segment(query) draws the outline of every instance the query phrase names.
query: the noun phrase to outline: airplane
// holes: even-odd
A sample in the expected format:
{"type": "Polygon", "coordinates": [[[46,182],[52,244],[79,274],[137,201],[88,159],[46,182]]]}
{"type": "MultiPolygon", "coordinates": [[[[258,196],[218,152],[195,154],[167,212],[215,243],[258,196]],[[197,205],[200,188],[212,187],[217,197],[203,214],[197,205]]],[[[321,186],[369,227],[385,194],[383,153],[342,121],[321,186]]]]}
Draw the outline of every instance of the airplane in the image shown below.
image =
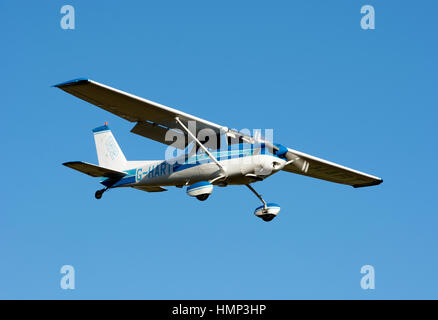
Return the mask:
{"type": "Polygon", "coordinates": [[[93,130],[98,160],[98,165],[77,161],[64,162],[63,165],[93,177],[100,177],[104,188],[96,191],[95,198],[100,199],[106,190],[129,187],[148,192],[159,192],[166,191],[165,187],[173,186],[181,188],[185,187],[188,195],[202,201],[206,200],[212,193],[214,186],[223,187],[230,185],[245,185],[263,204],[255,209],[254,214],[265,221],[270,221],[278,215],[280,208],[278,204],[266,202],[252,186],[254,182],[262,181],[280,171],[284,171],[359,188],[378,185],[384,182],[381,178],[352,169],[287,147],[256,134],[249,134],[220,125],[85,78],[80,78],[58,84],[53,86],[118,116],[135,124],[130,132],[170,146],[178,154],[173,157],[166,156],[166,160],[140,161],[128,161],[114,137],[107,123],[93,130]],[[225,145],[224,151],[220,145],[225,145]]]}

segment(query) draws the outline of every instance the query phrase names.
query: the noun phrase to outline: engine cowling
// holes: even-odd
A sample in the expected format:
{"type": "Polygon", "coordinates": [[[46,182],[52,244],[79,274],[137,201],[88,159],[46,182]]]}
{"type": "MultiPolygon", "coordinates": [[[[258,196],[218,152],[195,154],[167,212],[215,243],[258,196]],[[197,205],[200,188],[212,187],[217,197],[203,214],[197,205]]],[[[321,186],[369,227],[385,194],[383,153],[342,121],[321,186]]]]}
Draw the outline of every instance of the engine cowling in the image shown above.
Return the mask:
{"type": "Polygon", "coordinates": [[[288,149],[284,146],[280,144],[273,144],[279,149],[274,151],[274,154],[281,158],[286,158],[286,154],[288,153],[288,149]]]}
{"type": "Polygon", "coordinates": [[[267,203],[266,209],[263,205],[261,206],[256,208],[254,214],[265,221],[270,221],[277,216],[280,211],[280,207],[278,204],[272,203],[267,203]]]}
{"type": "Polygon", "coordinates": [[[196,197],[198,200],[203,201],[207,199],[212,192],[213,190],[213,185],[210,183],[206,181],[202,181],[194,184],[188,187],[187,188],[187,194],[192,197],[196,197]]]}

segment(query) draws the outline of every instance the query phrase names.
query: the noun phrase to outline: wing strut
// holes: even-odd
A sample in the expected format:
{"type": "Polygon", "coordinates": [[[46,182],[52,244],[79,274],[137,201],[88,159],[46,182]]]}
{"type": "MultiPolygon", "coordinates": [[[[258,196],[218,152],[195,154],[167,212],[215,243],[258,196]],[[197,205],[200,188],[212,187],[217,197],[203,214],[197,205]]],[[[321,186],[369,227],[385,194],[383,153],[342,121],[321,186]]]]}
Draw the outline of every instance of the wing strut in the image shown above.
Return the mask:
{"type": "Polygon", "coordinates": [[[196,137],[180,120],[179,117],[175,117],[176,122],[184,129],[187,133],[204,151],[215,163],[220,169],[225,177],[227,176],[225,169],[221,163],[211,154],[208,150],[196,137]]]}

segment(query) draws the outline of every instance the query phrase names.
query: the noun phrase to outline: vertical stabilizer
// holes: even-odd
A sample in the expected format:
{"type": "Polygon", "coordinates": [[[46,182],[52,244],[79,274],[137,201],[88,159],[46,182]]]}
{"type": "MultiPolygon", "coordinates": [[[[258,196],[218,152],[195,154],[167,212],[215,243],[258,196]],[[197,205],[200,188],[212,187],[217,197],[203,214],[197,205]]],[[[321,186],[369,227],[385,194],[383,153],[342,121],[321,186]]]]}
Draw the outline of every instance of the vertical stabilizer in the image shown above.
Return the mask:
{"type": "Polygon", "coordinates": [[[104,167],[109,169],[120,170],[124,170],[126,166],[127,161],[120,147],[114,137],[110,129],[106,123],[105,125],[94,129],[93,130],[97,153],[99,166],[104,167]]]}

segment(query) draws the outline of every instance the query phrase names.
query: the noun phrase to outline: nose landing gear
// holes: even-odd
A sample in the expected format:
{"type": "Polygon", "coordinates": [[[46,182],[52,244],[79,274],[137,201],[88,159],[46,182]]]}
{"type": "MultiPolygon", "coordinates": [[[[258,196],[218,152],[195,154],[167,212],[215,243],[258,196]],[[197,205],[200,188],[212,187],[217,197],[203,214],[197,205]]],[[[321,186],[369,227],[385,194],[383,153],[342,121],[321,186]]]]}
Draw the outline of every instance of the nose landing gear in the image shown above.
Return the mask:
{"type": "Polygon", "coordinates": [[[280,207],[278,204],[272,203],[266,203],[264,199],[257,193],[253,187],[248,184],[245,185],[262,201],[263,205],[255,209],[254,214],[258,217],[262,219],[263,221],[268,222],[270,221],[277,216],[280,211],[280,207]]]}

